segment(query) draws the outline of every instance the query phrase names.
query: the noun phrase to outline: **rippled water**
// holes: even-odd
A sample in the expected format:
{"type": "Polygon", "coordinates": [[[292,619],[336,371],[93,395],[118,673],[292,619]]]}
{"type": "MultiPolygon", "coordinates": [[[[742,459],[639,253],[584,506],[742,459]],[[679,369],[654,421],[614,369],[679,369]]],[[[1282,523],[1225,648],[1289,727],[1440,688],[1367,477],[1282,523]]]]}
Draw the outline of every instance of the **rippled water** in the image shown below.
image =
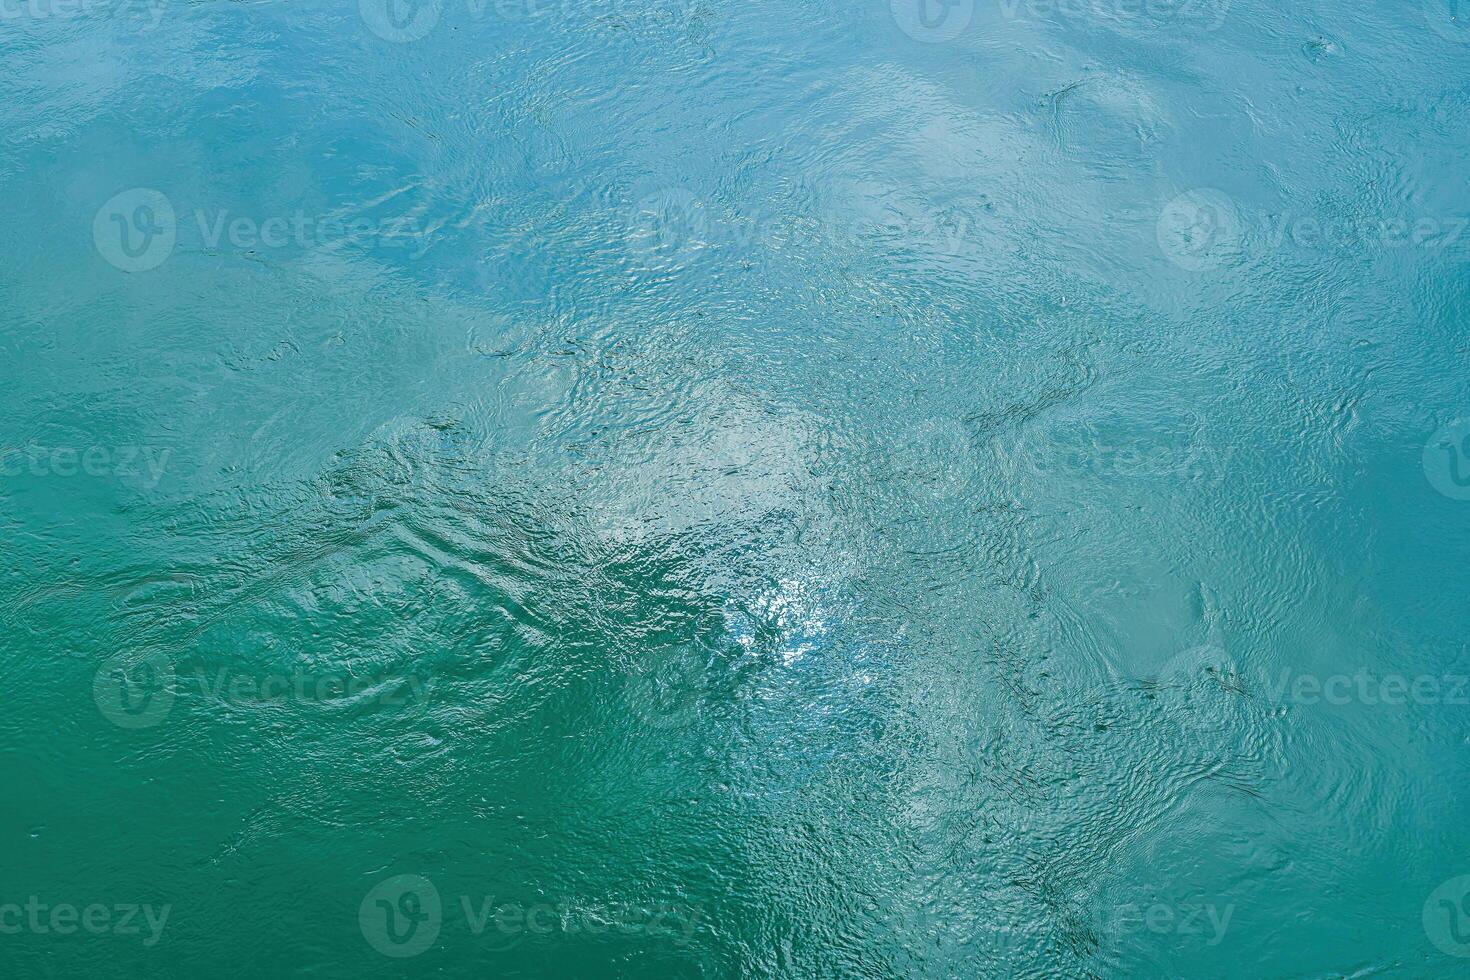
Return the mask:
{"type": "Polygon", "coordinates": [[[708,0],[371,0],[325,3],[10,0],[0,4],[1,614],[5,703],[0,715],[0,965],[7,976],[1454,977],[1470,965],[1470,696],[1466,601],[1470,593],[1470,9],[1451,0],[1353,5],[1235,0],[899,0],[853,4],[708,0]]]}

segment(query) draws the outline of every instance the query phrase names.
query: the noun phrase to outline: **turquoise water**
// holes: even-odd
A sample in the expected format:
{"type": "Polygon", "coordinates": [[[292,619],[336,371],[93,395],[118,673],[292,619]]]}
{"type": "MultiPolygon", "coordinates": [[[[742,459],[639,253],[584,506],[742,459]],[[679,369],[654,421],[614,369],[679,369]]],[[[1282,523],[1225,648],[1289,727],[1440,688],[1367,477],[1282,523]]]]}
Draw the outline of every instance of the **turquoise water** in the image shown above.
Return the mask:
{"type": "Polygon", "coordinates": [[[1470,12],[1447,0],[1352,7],[1257,0],[734,3],[723,0],[281,3],[13,0],[0,5],[0,345],[0,659],[8,695],[0,719],[0,970],[8,977],[1457,977],[1470,967],[1470,696],[1466,601],[1470,591],[1470,12]]]}

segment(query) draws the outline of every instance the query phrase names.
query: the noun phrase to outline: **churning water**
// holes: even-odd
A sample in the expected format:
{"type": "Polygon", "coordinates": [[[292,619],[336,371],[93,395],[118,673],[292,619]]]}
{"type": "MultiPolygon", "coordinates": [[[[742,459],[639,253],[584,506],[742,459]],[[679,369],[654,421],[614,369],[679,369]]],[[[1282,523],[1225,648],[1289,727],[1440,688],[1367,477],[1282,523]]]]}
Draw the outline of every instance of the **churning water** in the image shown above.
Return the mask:
{"type": "Polygon", "coordinates": [[[0,0],[0,668],[0,967],[7,977],[1454,977],[1470,967],[1470,184],[1470,6],[1450,0],[1363,4],[1254,0],[332,0],[0,0]]]}

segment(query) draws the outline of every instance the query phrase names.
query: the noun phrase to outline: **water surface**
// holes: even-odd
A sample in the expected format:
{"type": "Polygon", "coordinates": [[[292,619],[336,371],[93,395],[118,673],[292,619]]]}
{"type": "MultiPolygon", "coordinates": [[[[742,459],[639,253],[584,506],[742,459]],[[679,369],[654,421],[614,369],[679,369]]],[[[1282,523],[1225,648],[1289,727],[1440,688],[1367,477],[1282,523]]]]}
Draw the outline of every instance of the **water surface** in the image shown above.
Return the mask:
{"type": "Polygon", "coordinates": [[[1466,597],[1470,582],[1470,189],[1470,15],[1451,4],[962,0],[952,5],[664,0],[221,3],[26,0],[0,7],[0,448],[0,656],[7,693],[0,719],[0,960],[8,976],[1457,977],[1470,954],[1466,597]]]}

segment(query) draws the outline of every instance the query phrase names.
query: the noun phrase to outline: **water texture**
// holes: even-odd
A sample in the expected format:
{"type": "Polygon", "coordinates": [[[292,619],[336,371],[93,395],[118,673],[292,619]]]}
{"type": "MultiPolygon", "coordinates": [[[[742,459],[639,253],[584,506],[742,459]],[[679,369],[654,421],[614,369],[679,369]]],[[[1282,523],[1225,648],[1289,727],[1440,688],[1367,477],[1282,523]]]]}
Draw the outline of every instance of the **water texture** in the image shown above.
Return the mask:
{"type": "Polygon", "coordinates": [[[1452,0],[1351,5],[1253,0],[584,0],[199,0],[0,0],[0,783],[0,971],[7,977],[1462,977],[1470,967],[1470,184],[1470,7],[1452,0]]]}

